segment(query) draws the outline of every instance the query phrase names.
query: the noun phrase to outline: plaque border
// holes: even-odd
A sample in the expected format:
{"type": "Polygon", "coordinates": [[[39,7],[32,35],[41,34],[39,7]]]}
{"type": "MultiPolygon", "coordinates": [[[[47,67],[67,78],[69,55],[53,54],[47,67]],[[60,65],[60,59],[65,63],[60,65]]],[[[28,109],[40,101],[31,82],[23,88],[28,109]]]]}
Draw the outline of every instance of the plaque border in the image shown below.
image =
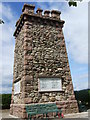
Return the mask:
{"type": "Polygon", "coordinates": [[[65,92],[63,91],[62,82],[62,78],[59,76],[49,76],[51,77],[47,76],[39,76],[38,79],[38,90],[39,94],[41,92],[65,92]],[[61,81],[61,90],[40,90],[40,78],[59,78],[61,81]]]}
{"type": "Polygon", "coordinates": [[[14,91],[14,95],[17,95],[21,93],[21,80],[17,80],[19,81],[15,81],[14,84],[17,84],[15,83],[20,82],[20,92],[16,93],[15,92],[15,88],[14,91]]]}

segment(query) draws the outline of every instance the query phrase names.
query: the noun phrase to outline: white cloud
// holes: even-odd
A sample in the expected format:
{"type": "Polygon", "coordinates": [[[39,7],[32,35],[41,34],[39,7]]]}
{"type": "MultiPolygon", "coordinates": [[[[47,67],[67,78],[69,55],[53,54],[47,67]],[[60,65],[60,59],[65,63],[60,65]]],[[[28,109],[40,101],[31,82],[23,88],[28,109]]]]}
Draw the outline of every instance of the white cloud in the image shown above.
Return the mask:
{"type": "Polygon", "coordinates": [[[2,3],[0,1],[0,18],[2,18],[2,3]]]}
{"type": "Polygon", "coordinates": [[[15,30],[15,23],[17,19],[17,16],[14,15],[14,13],[9,6],[5,5],[2,4],[2,17],[5,23],[6,24],[2,25],[2,41],[6,43],[7,44],[11,42],[12,42],[13,38],[14,28],[15,30]],[[8,12],[5,12],[6,11],[8,12]]]}
{"type": "MultiPolygon", "coordinates": [[[[15,28],[15,22],[17,21],[17,17],[12,10],[8,5],[2,4],[2,10],[4,11],[1,11],[1,8],[0,9],[0,14],[2,13],[2,19],[4,20],[5,24],[2,25],[2,31],[1,30],[0,32],[2,32],[2,51],[1,49],[0,52],[2,52],[2,64],[0,61],[0,65],[2,65],[2,70],[1,68],[2,74],[0,71],[0,76],[2,76],[2,89],[3,87],[2,92],[6,93],[4,92],[8,93],[6,92],[10,93],[11,91],[11,87],[13,80],[13,76],[12,78],[13,74],[13,66],[14,52],[13,54],[14,50],[14,40],[13,35],[15,28]]],[[[1,3],[0,6],[1,7],[1,3]]],[[[1,83],[0,85],[1,87],[1,83]]]]}
{"type": "Polygon", "coordinates": [[[73,8],[69,8],[69,9],[68,13],[67,11],[64,12],[63,10],[62,14],[62,18],[65,19],[66,23],[64,29],[64,31],[66,43],[70,43],[68,44],[67,45],[68,51],[71,56],[74,60],[75,61],[79,63],[86,64],[88,63],[88,3],[81,3],[77,6],[79,7],[73,8]]]}
{"type": "Polygon", "coordinates": [[[9,86],[1,88],[1,85],[0,87],[0,91],[2,91],[4,93],[11,93],[12,91],[12,87],[7,87],[9,86]]]}
{"type": "MultiPolygon", "coordinates": [[[[2,55],[2,25],[0,25],[0,82],[2,85],[2,80],[1,82],[2,78],[2,59],[1,61],[2,55]]],[[[0,3],[0,18],[2,18],[2,3],[0,3]]],[[[0,91],[1,93],[2,91],[2,86],[0,91]]]]}
{"type": "Polygon", "coordinates": [[[83,73],[85,74],[79,74],[73,75],[74,81],[73,80],[74,90],[76,90],[87,89],[89,87],[88,83],[89,85],[88,80],[88,73],[83,73]]]}
{"type": "Polygon", "coordinates": [[[72,74],[72,79],[74,87],[74,91],[75,90],[87,89],[88,87],[88,76],[89,78],[88,69],[88,65],[75,64],[75,62],[73,63],[71,69],[72,67],[71,74],[72,72],[71,76],[72,74]]]}
{"type": "Polygon", "coordinates": [[[75,83],[74,84],[74,90],[77,90],[88,89],[88,81],[83,81],[83,83],[77,83],[79,82],[75,83]]]}

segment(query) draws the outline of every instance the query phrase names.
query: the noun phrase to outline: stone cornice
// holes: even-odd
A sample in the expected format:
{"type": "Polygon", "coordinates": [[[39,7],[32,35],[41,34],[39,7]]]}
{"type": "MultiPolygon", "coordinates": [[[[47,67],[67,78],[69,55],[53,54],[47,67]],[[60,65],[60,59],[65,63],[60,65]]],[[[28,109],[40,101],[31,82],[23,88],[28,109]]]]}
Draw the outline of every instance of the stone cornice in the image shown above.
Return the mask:
{"type": "Polygon", "coordinates": [[[31,13],[23,12],[21,16],[20,15],[20,19],[16,22],[16,29],[14,33],[14,35],[16,38],[21,29],[24,23],[24,21],[28,21],[28,19],[32,18],[31,21],[32,21],[33,18],[33,23],[35,21],[37,20],[35,19],[39,19],[36,21],[40,23],[40,22],[44,22],[47,23],[45,22],[50,23],[53,25],[59,26],[63,27],[63,25],[65,22],[65,21],[52,17],[44,16],[46,15],[41,15],[33,13],[31,13]]]}

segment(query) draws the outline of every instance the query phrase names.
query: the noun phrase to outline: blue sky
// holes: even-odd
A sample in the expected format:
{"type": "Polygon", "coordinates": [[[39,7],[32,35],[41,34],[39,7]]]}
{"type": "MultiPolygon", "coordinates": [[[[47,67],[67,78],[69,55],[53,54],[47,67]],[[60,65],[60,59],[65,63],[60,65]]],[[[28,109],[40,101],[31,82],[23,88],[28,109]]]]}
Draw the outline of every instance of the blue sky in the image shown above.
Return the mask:
{"type": "MultiPolygon", "coordinates": [[[[50,9],[48,10],[56,9],[61,11],[61,19],[64,20],[65,20],[65,24],[63,30],[68,55],[70,68],[71,72],[72,79],[74,88],[74,90],[87,89],[88,87],[88,4],[87,2],[83,2],[78,4],[78,7],[69,7],[67,3],[68,2],[47,2],[43,3],[37,2],[38,3],[33,2],[35,3],[30,3],[28,4],[33,4],[37,7],[35,7],[35,12],[38,7],[44,9],[42,10],[50,9]]],[[[2,17],[5,22],[5,24],[4,25],[0,25],[0,52],[2,53],[0,56],[0,74],[2,83],[1,81],[0,84],[0,92],[2,87],[2,93],[11,93],[12,88],[13,76],[13,68],[14,54],[15,40],[13,36],[13,35],[15,28],[15,24],[16,22],[19,18],[22,12],[22,8],[24,3],[20,2],[12,2],[14,3],[8,2],[3,2],[5,3],[0,3],[0,18],[2,17]]]]}

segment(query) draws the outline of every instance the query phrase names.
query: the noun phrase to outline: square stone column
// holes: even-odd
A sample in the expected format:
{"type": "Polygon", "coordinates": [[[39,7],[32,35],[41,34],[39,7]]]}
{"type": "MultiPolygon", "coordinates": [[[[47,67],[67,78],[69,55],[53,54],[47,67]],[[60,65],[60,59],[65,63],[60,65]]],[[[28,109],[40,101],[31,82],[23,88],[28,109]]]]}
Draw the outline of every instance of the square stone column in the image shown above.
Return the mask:
{"type": "Polygon", "coordinates": [[[14,33],[15,38],[16,42],[15,44],[14,59],[13,83],[12,92],[12,96],[10,112],[11,114],[20,118],[27,118],[27,116],[25,106],[31,104],[39,104],[56,103],[58,108],[61,108],[64,114],[78,112],[78,107],[76,99],[75,101],[75,96],[74,94],[72,80],[69,65],[68,59],[65,42],[63,33],[62,29],[65,22],[59,18],[61,13],[60,11],[53,10],[50,12],[49,10],[45,10],[43,16],[42,11],[42,9],[38,8],[36,13],[34,13],[35,6],[31,5],[25,4],[22,11],[23,12],[16,24],[16,29],[14,33]]]}

